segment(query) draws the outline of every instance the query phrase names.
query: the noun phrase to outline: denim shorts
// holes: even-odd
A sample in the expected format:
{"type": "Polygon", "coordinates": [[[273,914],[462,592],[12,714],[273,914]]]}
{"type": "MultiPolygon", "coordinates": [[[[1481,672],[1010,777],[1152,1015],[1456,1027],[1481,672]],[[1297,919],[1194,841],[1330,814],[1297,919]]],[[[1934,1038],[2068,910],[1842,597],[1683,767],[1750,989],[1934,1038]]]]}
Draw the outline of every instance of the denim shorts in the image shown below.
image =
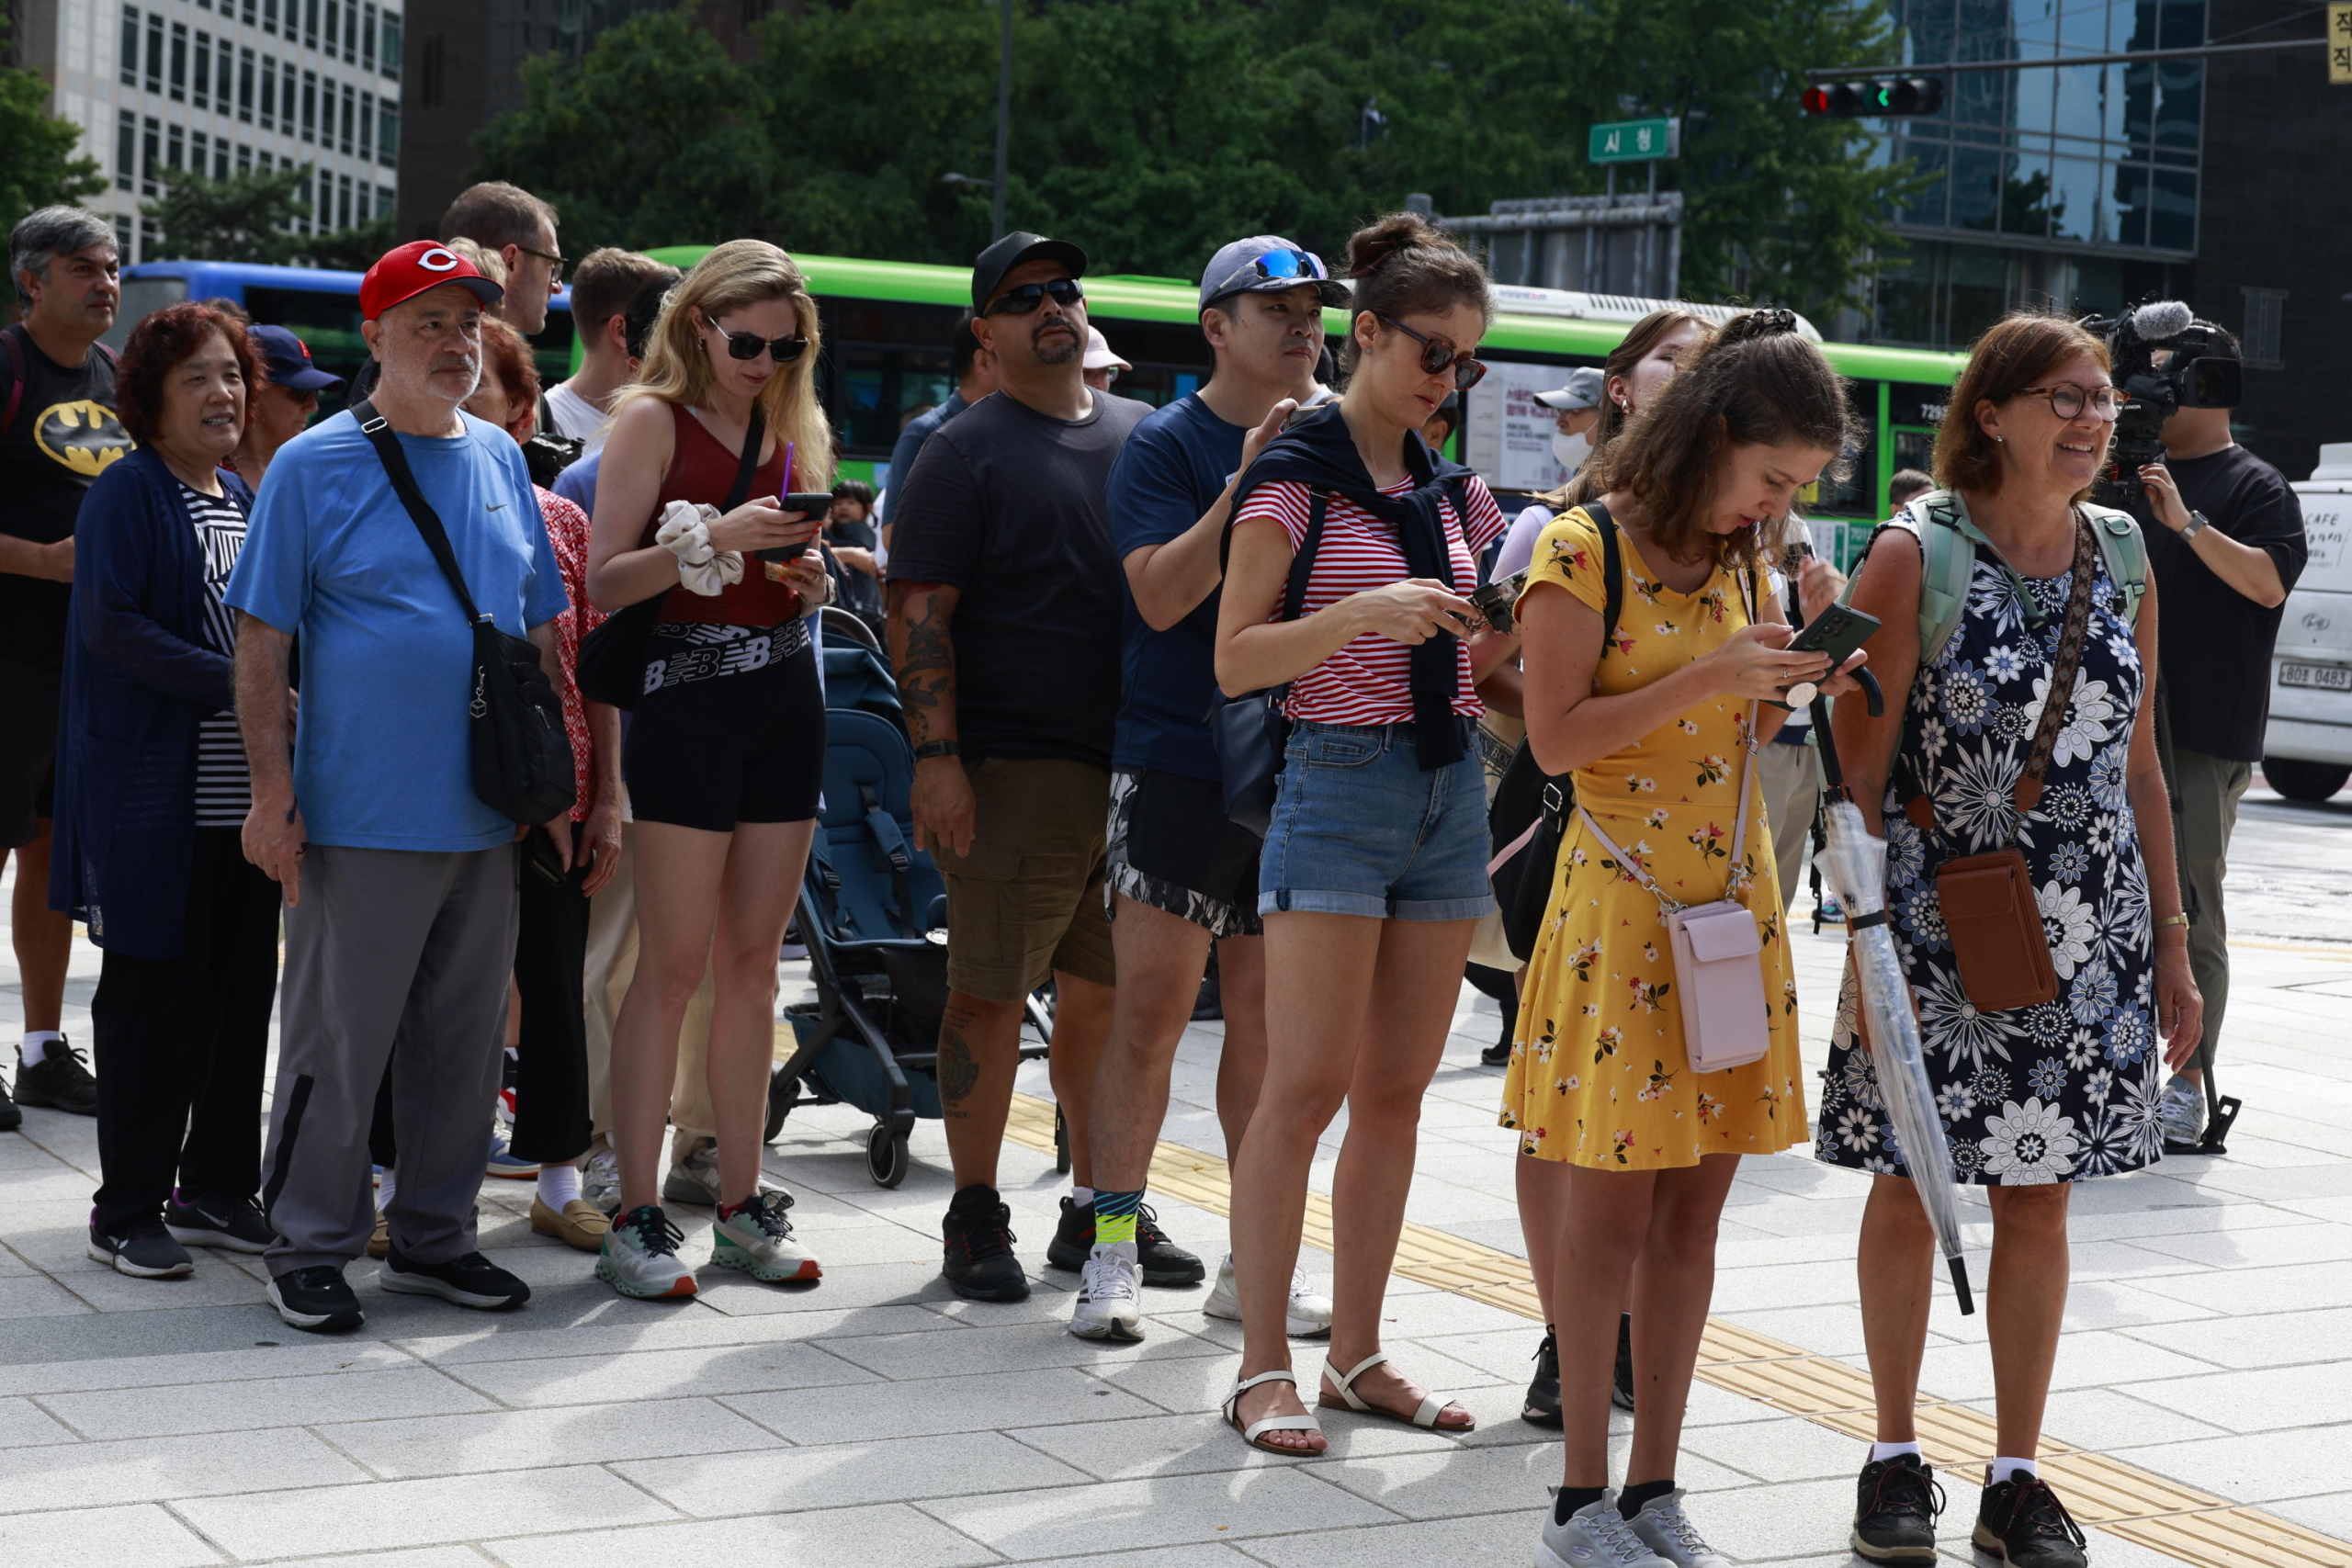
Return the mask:
{"type": "Polygon", "coordinates": [[[1494,908],[1487,868],[1489,852],[1483,770],[1473,743],[1460,761],[1430,772],[1419,769],[1411,723],[1362,727],[1302,721],[1293,727],[1260,870],[1260,912],[1302,911],[1417,920],[1470,920],[1494,908]]]}

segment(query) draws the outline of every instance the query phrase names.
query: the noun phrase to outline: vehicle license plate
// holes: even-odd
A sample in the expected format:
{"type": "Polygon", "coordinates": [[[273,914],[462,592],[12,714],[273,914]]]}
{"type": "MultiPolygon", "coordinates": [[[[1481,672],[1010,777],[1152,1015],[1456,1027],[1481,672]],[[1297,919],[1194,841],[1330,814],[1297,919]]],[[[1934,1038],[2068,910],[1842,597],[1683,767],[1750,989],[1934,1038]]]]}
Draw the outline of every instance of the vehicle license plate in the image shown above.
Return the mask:
{"type": "Polygon", "coordinates": [[[2282,686],[2309,687],[2352,692],[2352,666],[2310,664],[2290,662],[2280,665],[2279,682],[2282,686]]]}

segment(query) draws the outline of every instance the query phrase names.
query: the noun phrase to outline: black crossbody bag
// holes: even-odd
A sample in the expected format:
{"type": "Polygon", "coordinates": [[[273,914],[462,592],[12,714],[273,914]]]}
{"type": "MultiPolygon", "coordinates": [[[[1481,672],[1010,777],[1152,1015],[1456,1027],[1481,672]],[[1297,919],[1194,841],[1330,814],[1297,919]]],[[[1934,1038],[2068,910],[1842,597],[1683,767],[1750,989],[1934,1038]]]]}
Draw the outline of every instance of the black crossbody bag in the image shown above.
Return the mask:
{"type": "Polygon", "coordinates": [[[351,410],[374,447],[394,489],[450,584],[471,629],[474,646],[468,700],[473,785],[482,802],[516,823],[540,826],[569,811],[575,802],[575,773],[560,694],[545,672],[537,648],[526,639],[507,636],[476,608],[442,524],[417,485],[398,438],[368,399],[351,410]]]}
{"type": "MultiPolygon", "coordinates": [[[[642,693],[648,649],[662,604],[672,590],[666,589],[613,614],[582,637],[575,655],[575,682],[585,700],[632,710],[642,693]]],[[[720,513],[731,512],[748,498],[764,434],[764,412],[753,402],[736,475],[720,513]]]]}
{"type": "MultiPolygon", "coordinates": [[[[1227,818],[1262,840],[1270,828],[1290,724],[1281,706],[1291,686],[1287,683],[1227,699],[1220,694],[1206,715],[1222,776],[1227,818]]],[[[1285,622],[1298,619],[1325,524],[1328,502],[1327,493],[1318,488],[1311,493],[1308,529],[1288,573],[1281,619],[1285,622]]],[[[1220,584],[1228,566],[1232,523],[1229,517],[1220,539],[1220,584]]]]}
{"type": "MultiPolygon", "coordinates": [[[[1522,740],[1498,784],[1489,809],[1490,844],[1495,856],[1489,866],[1490,883],[1498,905],[1506,943],[1522,963],[1531,957],[1550,905],[1566,825],[1576,800],[1571,774],[1547,775],[1534,761],[1530,744],[1522,740]]],[[[1583,504],[1600,534],[1604,580],[1603,658],[1612,639],[1623,608],[1623,582],[1618,529],[1605,506],[1596,501],[1583,504]]]]}

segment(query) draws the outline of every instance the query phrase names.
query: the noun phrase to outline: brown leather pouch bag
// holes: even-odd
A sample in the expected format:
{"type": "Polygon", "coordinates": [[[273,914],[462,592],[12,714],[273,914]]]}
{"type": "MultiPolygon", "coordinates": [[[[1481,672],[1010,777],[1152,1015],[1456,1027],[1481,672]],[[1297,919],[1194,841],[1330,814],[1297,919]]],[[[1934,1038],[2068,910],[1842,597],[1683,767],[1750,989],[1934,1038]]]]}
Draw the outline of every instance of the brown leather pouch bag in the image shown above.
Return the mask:
{"type": "Polygon", "coordinates": [[[2018,1009],[2056,999],[2057,979],[2027,863],[2021,852],[2012,848],[1946,862],[1936,877],[1940,907],[1964,990],[1979,1012],[2018,1009]]]}
{"type": "MultiPolygon", "coordinates": [[[[1946,861],[1937,870],[1938,897],[1963,989],[1978,1012],[2007,1010],[2053,1001],[2058,994],[2057,978],[2029,865],[2021,851],[2014,846],[1946,861]]],[[[2073,578],[2065,621],[2041,723],[2012,796],[2020,820],[2036,807],[2043,792],[2043,779],[2076,682],[2089,619],[2093,563],[2091,536],[2078,513],[2073,578]]],[[[1906,805],[1905,812],[1923,831],[1934,830],[1933,804],[1922,794],[1906,805]]]]}

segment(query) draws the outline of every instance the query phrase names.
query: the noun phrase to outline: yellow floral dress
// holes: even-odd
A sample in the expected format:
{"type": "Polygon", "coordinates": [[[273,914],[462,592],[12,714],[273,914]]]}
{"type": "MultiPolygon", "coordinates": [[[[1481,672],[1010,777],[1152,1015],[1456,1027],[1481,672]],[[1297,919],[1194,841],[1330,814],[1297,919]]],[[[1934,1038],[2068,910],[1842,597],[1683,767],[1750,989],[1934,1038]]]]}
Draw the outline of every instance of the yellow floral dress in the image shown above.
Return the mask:
{"type": "MultiPolygon", "coordinates": [[[[1767,998],[1775,998],[1767,1055],[1748,1066],[1701,1076],[1687,1066],[1665,919],[1656,897],[1614,864],[1578,816],[1571,814],[1562,845],[1560,876],[1527,974],[1499,1121],[1520,1133],[1522,1154],[1611,1170],[1691,1167],[1705,1154],[1771,1154],[1806,1138],[1794,988],[1760,787],[1749,789],[1744,887],[1732,891],[1758,916],[1767,998]]],[[[1714,696],[1664,724],[1624,750],[1575,772],[1576,797],[1617,844],[1674,897],[1691,906],[1724,897],[1748,728],[1746,704],[1714,696]]],[[[1716,649],[1749,620],[1736,575],[1720,568],[1697,592],[1683,595],[1645,576],[1645,563],[1622,533],[1623,611],[1595,677],[1595,695],[1631,694],[1716,649]]],[[[1528,585],[1555,582],[1600,613],[1605,593],[1599,528],[1580,507],[1554,521],[1538,541],[1528,585]]]]}

